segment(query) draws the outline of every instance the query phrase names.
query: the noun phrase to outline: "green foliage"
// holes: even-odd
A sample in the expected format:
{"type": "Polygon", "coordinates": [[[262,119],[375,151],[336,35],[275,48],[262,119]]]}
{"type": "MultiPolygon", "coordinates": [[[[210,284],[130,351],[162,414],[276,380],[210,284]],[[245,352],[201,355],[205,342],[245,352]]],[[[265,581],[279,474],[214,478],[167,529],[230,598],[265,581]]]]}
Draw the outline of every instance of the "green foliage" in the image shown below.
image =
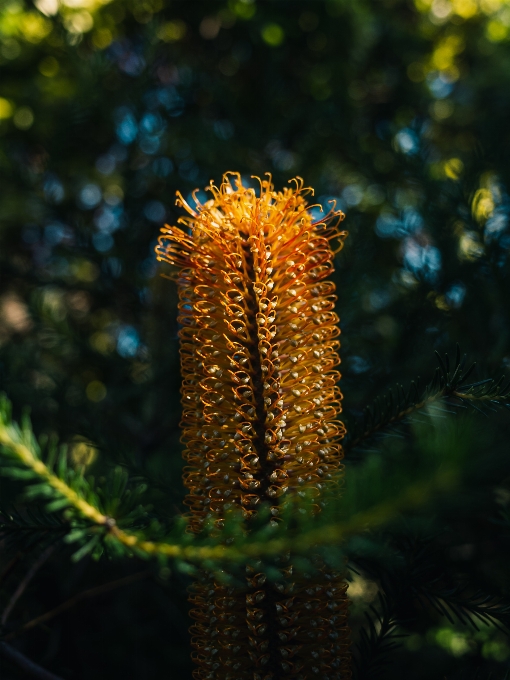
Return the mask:
{"type": "Polygon", "coordinates": [[[354,667],[354,677],[358,680],[368,679],[381,670],[388,654],[397,648],[400,636],[396,632],[398,623],[387,599],[379,593],[378,608],[372,605],[369,606],[369,610],[365,612],[367,627],[361,630],[360,639],[357,645],[354,667]]]}
{"type": "MultiPolygon", "coordinates": [[[[64,678],[107,680],[114,677],[190,677],[185,593],[190,574],[204,565],[226,579],[241,579],[243,562],[258,560],[271,579],[282,551],[292,552],[298,571],[314,570],[310,545],[321,559],[359,571],[351,586],[353,632],[359,677],[427,680],[506,677],[510,656],[507,638],[496,626],[507,624],[510,496],[508,446],[508,390],[498,379],[510,366],[509,230],[510,194],[508,112],[510,101],[509,21],[507,0],[293,0],[237,0],[69,2],[6,0],[0,3],[0,174],[0,389],[12,401],[13,419],[3,401],[0,494],[0,608],[3,612],[34,564],[51,544],[56,547],[17,603],[2,636],[74,596],[149,567],[153,576],[78,606],[19,636],[27,655],[64,678]],[[262,521],[250,536],[243,535],[239,516],[229,516],[220,535],[210,526],[200,538],[186,534],[182,508],[179,384],[175,289],[156,270],[152,248],[162,221],[175,222],[174,192],[201,188],[230,168],[248,177],[270,171],[278,187],[297,174],[315,188],[319,204],[334,198],[346,214],[347,243],[337,262],[338,311],[341,318],[343,416],[347,426],[345,479],[325,492],[321,514],[310,517],[308,496],[288,505],[282,526],[271,529],[262,521]],[[457,342],[478,364],[473,373],[458,354],[449,367],[444,357],[457,342]],[[440,354],[439,369],[427,384],[415,377],[430,375],[432,351],[440,354]],[[29,407],[34,431],[21,413],[29,407]]],[[[28,673],[3,656],[0,669],[11,680],[28,673]]]]}
{"type": "MultiPolygon", "coordinates": [[[[172,533],[177,542],[162,539],[162,515],[145,509],[140,502],[147,488],[144,483],[129,489],[129,475],[123,468],[116,468],[96,492],[93,478],[84,478],[82,468],[68,465],[66,448],[51,442],[44,456],[26,417],[20,428],[10,420],[10,404],[4,397],[0,406],[0,437],[3,455],[2,474],[27,482],[24,495],[28,502],[45,499],[44,509],[48,514],[66,509],[65,516],[73,528],[65,537],[66,542],[83,544],[73,558],[79,559],[96,548],[102,537],[109,537],[109,543],[123,554],[129,542],[117,528],[137,536],[133,548],[137,554],[154,554],[197,562],[212,570],[218,561],[222,568],[232,562],[242,564],[245,559],[278,556],[288,551],[305,556],[312,549],[324,547],[324,557],[337,567],[342,558],[336,555],[334,545],[347,536],[391,522],[402,512],[417,508],[431,501],[437,493],[449,492],[460,484],[468,468],[467,459],[473,456],[473,436],[467,426],[461,434],[456,422],[439,420],[432,410],[429,423],[414,425],[410,445],[416,449],[410,466],[408,453],[386,445],[388,455],[371,456],[351,471],[348,486],[340,491],[343,477],[325,483],[320,502],[322,510],[318,515],[314,512],[314,495],[303,490],[282,506],[282,522],[274,525],[269,522],[269,506],[262,509],[250,532],[246,534],[241,512],[232,511],[219,530],[212,521],[198,538],[185,532],[185,524],[177,522],[172,533]]],[[[311,565],[302,557],[303,570],[311,565]]]]}
{"type": "Polygon", "coordinates": [[[466,354],[461,358],[459,345],[457,346],[455,363],[451,372],[448,354],[443,359],[437,351],[436,354],[439,364],[430,383],[419,394],[417,381],[412,381],[407,393],[400,384],[381,398],[377,398],[373,404],[365,409],[364,417],[361,422],[354,422],[349,431],[345,446],[347,454],[361,444],[377,435],[384,434],[385,430],[403,424],[418,415],[426,413],[456,413],[457,409],[470,407],[482,413],[493,411],[498,407],[510,408],[510,384],[506,384],[504,375],[498,381],[489,378],[470,384],[465,383],[476,367],[475,362],[465,370],[466,354]]]}
{"type": "MultiPolygon", "coordinates": [[[[510,604],[501,596],[489,594],[466,580],[437,570],[440,560],[434,552],[433,541],[414,534],[423,514],[431,505],[479,481],[480,439],[470,422],[448,409],[437,407],[437,402],[469,404],[508,406],[508,390],[491,379],[465,384],[473,368],[465,369],[458,350],[455,365],[450,373],[448,356],[438,358],[441,365],[419,402],[403,392],[394,406],[390,400],[381,416],[366,416],[362,438],[399,424],[415,412],[421,413],[426,421],[414,422],[398,439],[387,436],[378,452],[366,456],[363,462],[349,471],[348,483],[344,488],[342,476],[325,484],[320,499],[321,513],[314,513],[315,497],[303,491],[289,498],[282,508],[281,523],[270,524],[270,507],[262,508],[250,532],[246,533],[241,512],[231,512],[220,529],[212,521],[198,537],[186,532],[186,521],[164,522],[164,511],[142,505],[148,485],[130,477],[126,469],[115,467],[96,489],[94,478],[84,476],[83,460],[70,461],[66,446],[59,446],[55,437],[37,442],[27,416],[19,427],[11,418],[11,403],[3,396],[0,405],[1,474],[22,483],[24,490],[23,510],[1,515],[0,532],[7,550],[28,550],[58,541],[73,545],[72,560],[76,562],[91,554],[97,561],[106,549],[110,557],[120,558],[132,555],[143,558],[158,557],[161,565],[169,564],[182,573],[191,575],[205,568],[222,581],[242,585],[245,564],[254,564],[271,579],[281,578],[277,567],[281,558],[292,559],[294,570],[310,577],[324,563],[341,570],[347,558],[379,582],[378,606],[370,604],[365,613],[368,625],[361,629],[355,657],[355,677],[361,679],[383,671],[402,637],[407,621],[401,613],[404,605],[425,606],[453,624],[492,625],[505,632],[510,624],[510,604]],[[409,527],[401,527],[403,512],[408,516],[409,527]]],[[[503,523],[507,522],[507,512],[503,512],[503,523]]]]}

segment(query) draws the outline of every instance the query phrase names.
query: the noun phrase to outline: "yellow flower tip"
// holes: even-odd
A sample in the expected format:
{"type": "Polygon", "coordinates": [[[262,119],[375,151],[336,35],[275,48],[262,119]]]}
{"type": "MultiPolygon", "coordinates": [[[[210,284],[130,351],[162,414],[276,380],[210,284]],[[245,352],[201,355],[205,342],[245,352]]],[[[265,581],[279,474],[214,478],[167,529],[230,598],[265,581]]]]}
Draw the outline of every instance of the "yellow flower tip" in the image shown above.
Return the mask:
{"type": "MultiPolygon", "coordinates": [[[[335,312],[335,285],[327,279],[333,269],[332,240],[338,240],[340,249],[347,234],[338,227],[344,216],[334,205],[323,219],[314,222],[306,197],[314,192],[297,176],[282,191],[275,191],[270,174],[258,179],[259,190],[244,186],[240,173],[226,172],[219,187],[211,182],[208,189],[213,198],[202,204],[194,193],[194,208],[178,193],[177,202],[188,213],[178,221],[183,228],[164,225],[156,250],[158,259],[178,267],[183,412],[182,421],[186,466],[184,472],[191,531],[197,532],[211,520],[220,528],[226,515],[234,508],[241,508],[248,525],[263,503],[270,504],[271,523],[280,521],[281,507],[286,498],[315,497],[341,476],[343,424],[338,419],[342,396],[338,386],[338,318],[335,312]]],[[[194,677],[217,680],[312,676],[314,663],[322,678],[348,679],[347,602],[343,577],[324,571],[312,585],[289,579],[288,564],[281,570],[285,585],[279,593],[256,572],[248,580],[248,592],[235,592],[206,575],[195,587],[193,616],[197,622],[192,630],[198,668],[194,677]],[[315,626],[310,619],[308,601],[313,602],[315,626]],[[298,593],[293,612],[288,609],[293,593],[298,593]],[[213,613],[210,609],[210,588],[215,591],[213,613]],[[284,660],[292,646],[293,663],[284,660]],[[242,642],[234,644],[237,633],[242,642]]]]}
{"type": "Polygon", "coordinates": [[[176,205],[183,208],[190,217],[182,217],[177,221],[186,229],[173,228],[168,225],[164,226],[156,250],[158,261],[166,261],[179,267],[184,265],[175,250],[176,244],[183,243],[183,234],[192,236],[197,229],[204,238],[207,233],[206,224],[218,231],[223,229],[229,233],[237,229],[238,234],[243,232],[250,210],[254,221],[253,228],[257,225],[263,227],[265,235],[270,236],[271,226],[271,217],[279,216],[279,221],[289,228],[281,230],[278,235],[280,241],[284,234],[288,235],[298,228],[299,223],[321,230],[322,237],[328,240],[338,239],[339,245],[334,254],[342,248],[347,232],[339,230],[339,225],[345,216],[341,210],[337,210],[334,202],[328,213],[320,220],[313,222],[309,210],[315,207],[323,208],[319,204],[308,205],[305,196],[314,194],[313,188],[304,186],[303,178],[297,177],[289,180],[289,184],[295,184],[294,190],[287,188],[280,192],[275,192],[270,173],[266,173],[267,179],[251,176],[259,182],[259,197],[254,189],[243,186],[240,173],[229,171],[223,175],[221,186],[216,186],[212,180],[207,190],[212,194],[212,199],[203,204],[197,199],[198,188],[192,194],[195,206],[191,206],[178,190],[176,205]],[[260,211],[265,206],[269,211],[265,218],[261,216],[260,211]],[[237,226],[231,223],[235,214],[238,220],[237,226]],[[234,203],[238,204],[233,215],[232,211],[234,203]],[[222,217],[218,223],[218,213],[222,217]],[[331,224],[335,217],[336,223],[331,224]]]}

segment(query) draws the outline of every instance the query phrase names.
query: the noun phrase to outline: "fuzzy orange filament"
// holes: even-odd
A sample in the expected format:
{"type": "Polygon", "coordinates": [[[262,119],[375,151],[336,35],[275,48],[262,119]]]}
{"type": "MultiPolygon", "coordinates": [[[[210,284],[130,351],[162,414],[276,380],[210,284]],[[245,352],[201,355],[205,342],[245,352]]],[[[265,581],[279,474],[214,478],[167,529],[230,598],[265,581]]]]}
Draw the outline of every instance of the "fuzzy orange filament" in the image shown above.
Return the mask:
{"type": "MultiPolygon", "coordinates": [[[[326,279],[333,269],[332,238],[342,244],[346,233],[338,229],[343,213],[332,211],[327,222],[336,216],[336,223],[314,222],[305,198],[309,192],[298,177],[291,188],[276,192],[270,181],[260,181],[260,193],[243,185],[239,174],[227,173],[219,189],[211,183],[212,200],[191,208],[179,194],[177,201],[190,215],[179,220],[185,229],[164,226],[157,250],[158,259],[177,266],[180,302],[183,433],[187,466],[184,473],[191,530],[198,533],[208,517],[220,526],[227,510],[236,506],[242,508],[249,528],[250,519],[263,502],[270,502],[272,522],[278,522],[283,498],[304,493],[320,496],[322,487],[341,470],[343,424],[336,419],[341,409],[341,394],[338,387],[338,318],[334,311],[335,285],[326,279]]],[[[269,583],[262,573],[249,569],[245,591],[221,584],[205,573],[195,585],[191,598],[195,623],[191,630],[197,680],[280,680],[284,678],[340,680],[350,678],[346,587],[342,577],[323,566],[314,581],[292,576],[292,566],[282,557],[281,582],[269,583]]]]}

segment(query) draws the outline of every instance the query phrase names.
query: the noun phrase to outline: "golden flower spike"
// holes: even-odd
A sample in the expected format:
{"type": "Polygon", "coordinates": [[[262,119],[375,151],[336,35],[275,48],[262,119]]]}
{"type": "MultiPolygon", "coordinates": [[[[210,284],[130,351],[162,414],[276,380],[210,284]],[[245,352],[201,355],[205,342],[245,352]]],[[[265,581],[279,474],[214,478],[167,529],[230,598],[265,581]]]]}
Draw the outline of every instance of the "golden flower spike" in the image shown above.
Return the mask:
{"type": "MultiPolygon", "coordinates": [[[[178,266],[181,352],[184,456],[187,463],[184,474],[191,531],[200,532],[205,519],[214,519],[219,527],[229,508],[241,507],[248,524],[262,502],[271,503],[271,522],[278,522],[284,494],[289,497],[304,490],[318,496],[326,483],[341,470],[343,424],[336,419],[341,409],[341,394],[338,387],[338,318],[334,311],[335,285],[325,279],[333,269],[332,239],[338,239],[341,248],[346,234],[337,226],[345,215],[333,209],[324,221],[313,222],[305,196],[310,192],[297,177],[295,187],[276,192],[270,180],[260,181],[260,195],[243,185],[239,173],[226,173],[220,188],[210,184],[212,199],[192,209],[178,193],[177,203],[191,215],[178,220],[185,229],[164,226],[156,251],[159,260],[178,266]],[[326,224],[336,217],[334,226],[326,224]]],[[[350,678],[346,585],[341,575],[322,565],[313,580],[293,575],[288,555],[280,557],[282,582],[268,583],[264,574],[248,568],[246,590],[219,583],[205,573],[193,587],[191,616],[196,621],[191,630],[197,680],[310,680],[345,680],[350,678]]]]}

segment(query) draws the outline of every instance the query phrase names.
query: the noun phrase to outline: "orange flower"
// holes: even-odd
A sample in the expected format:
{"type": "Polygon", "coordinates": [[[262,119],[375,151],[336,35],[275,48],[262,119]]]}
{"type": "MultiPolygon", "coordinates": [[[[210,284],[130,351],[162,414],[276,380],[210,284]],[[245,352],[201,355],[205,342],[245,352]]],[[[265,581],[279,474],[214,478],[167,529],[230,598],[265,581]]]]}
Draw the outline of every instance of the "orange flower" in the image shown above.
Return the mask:
{"type": "MultiPolygon", "coordinates": [[[[314,222],[305,198],[309,192],[298,177],[294,187],[276,193],[270,181],[260,181],[260,195],[243,185],[239,174],[227,173],[219,189],[211,183],[212,199],[192,209],[178,193],[178,202],[190,215],[179,220],[185,229],[164,226],[157,250],[158,259],[178,266],[181,352],[184,456],[188,464],[184,472],[191,531],[200,532],[205,519],[213,518],[220,527],[228,508],[241,507],[248,523],[262,503],[270,503],[272,522],[278,522],[283,498],[305,491],[319,497],[324,485],[341,470],[343,425],[338,419],[342,396],[338,387],[338,318],[334,311],[335,285],[326,279],[334,267],[330,241],[337,238],[341,247],[346,234],[338,229],[343,213],[332,210],[326,221],[314,222]],[[338,223],[327,226],[333,216],[338,223]]],[[[216,583],[207,573],[194,585],[192,640],[198,665],[193,677],[203,680],[276,680],[287,678],[345,680],[349,675],[346,586],[341,576],[323,567],[315,581],[292,577],[292,567],[282,555],[282,582],[272,584],[252,568],[244,591],[216,583]]]]}

